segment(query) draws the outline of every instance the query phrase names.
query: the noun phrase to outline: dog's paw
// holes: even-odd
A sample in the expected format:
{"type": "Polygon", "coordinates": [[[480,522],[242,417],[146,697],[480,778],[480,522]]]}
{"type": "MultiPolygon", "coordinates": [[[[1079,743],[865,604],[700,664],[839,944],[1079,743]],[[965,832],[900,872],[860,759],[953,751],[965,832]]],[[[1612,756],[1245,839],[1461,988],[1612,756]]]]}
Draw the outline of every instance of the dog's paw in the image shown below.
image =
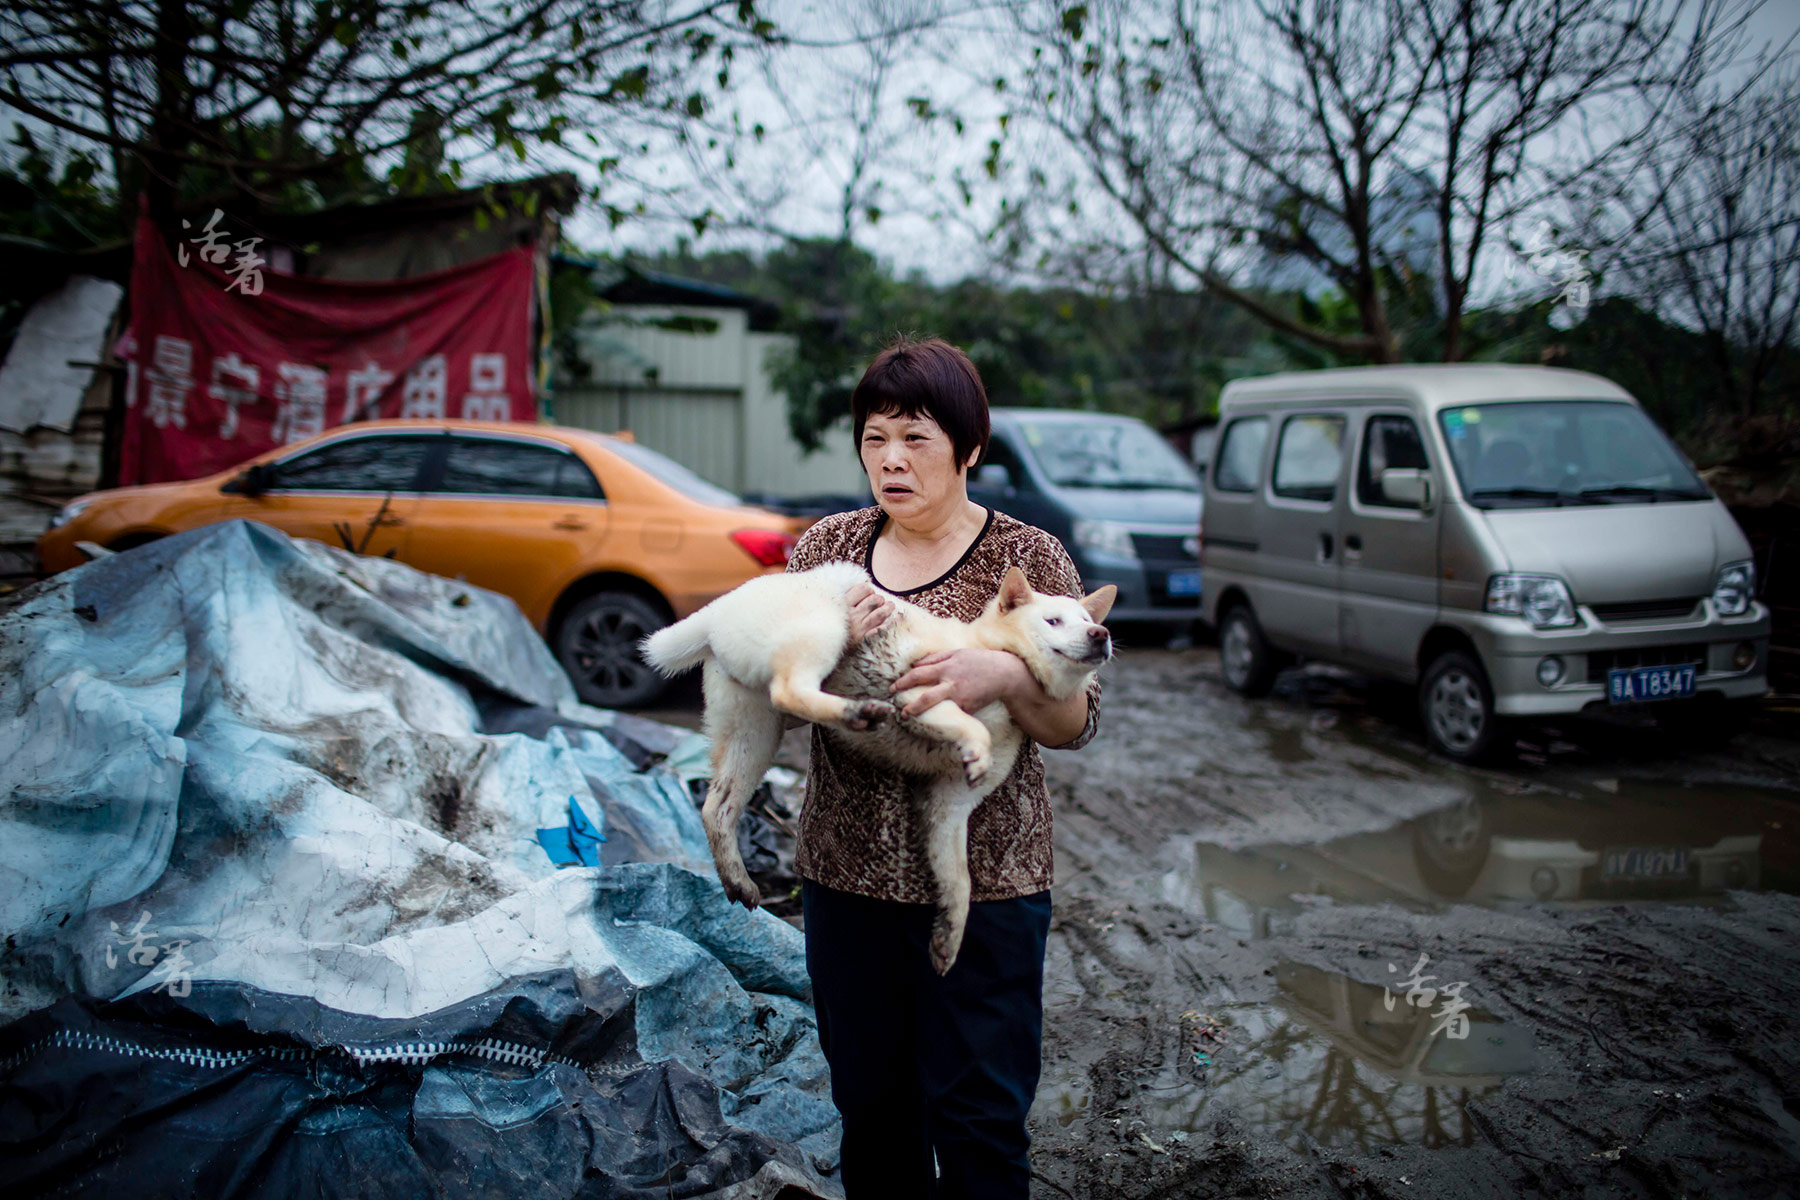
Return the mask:
{"type": "Polygon", "coordinates": [[[930,957],[933,967],[940,976],[947,974],[953,965],[959,953],[964,931],[961,923],[953,923],[941,918],[935,923],[929,950],[930,957]]]}
{"type": "Polygon", "coordinates": [[[746,873],[735,877],[727,875],[721,878],[723,889],[730,900],[743,906],[750,911],[759,907],[761,898],[760,890],[746,873]]]}
{"type": "Polygon", "coordinates": [[[892,703],[871,699],[855,701],[847,703],[844,723],[847,728],[859,731],[873,730],[881,727],[894,717],[896,710],[892,703]]]}
{"type": "Polygon", "coordinates": [[[972,787],[977,786],[988,773],[992,765],[992,754],[985,750],[969,746],[962,751],[962,758],[967,784],[972,787]]]}

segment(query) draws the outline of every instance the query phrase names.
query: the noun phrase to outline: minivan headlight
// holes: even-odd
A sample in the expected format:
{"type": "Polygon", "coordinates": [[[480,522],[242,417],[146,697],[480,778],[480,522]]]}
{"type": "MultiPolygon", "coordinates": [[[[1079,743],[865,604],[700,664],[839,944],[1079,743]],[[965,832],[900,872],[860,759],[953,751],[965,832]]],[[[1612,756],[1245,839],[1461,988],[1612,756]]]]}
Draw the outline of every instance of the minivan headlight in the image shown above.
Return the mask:
{"type": "Polygon", "coordinates": [[[1076,519],[1073,523],[1072,537],[1077,546],[1096,552],[1116,557],[1133,559],[1137,557],[1130,533],[1127,527],[1116,522],[1094,519],[1076,519]]]}
{"type": "Polygon", "coordinates": [[[78,500],[65,505],[52,517],[49,527],[53,529],[61,527],[71,521],[88,507],[93,502],[89,500],[78,500]]]}
{"type": "Polygon", "coordinates": [[[1748,611],[1755,593],[1755,574],[1753,561],[1741,561],[1727,564],[1720,569],[1717,575],[1711,599],[1716,613],[1723,616],[1733,616],[1742,615],[1748,611]]]}
{"type": "Polygon", "coordinates": [[[1570,594],[1565,583],[1560,579],[1552,576],[1505,574],[1491,577],[1487,593],[1485,610],[1491,613],[1520,616],[1535,628],[1549,628],[1574,626],[1578,620],[1570,594]]]}

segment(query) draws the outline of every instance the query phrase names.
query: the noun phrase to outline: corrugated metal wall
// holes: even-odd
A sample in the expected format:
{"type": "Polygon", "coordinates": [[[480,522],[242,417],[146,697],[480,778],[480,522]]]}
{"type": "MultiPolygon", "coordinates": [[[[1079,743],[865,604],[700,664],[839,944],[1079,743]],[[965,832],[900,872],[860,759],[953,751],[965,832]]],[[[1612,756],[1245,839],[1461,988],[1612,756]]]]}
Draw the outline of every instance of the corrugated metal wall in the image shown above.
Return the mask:
{"type": "Polygon", "coordinates": [[[826,493],[864,494],[867,486],[845,427],[828,432],[825,451],[805,456],[787,431],[786,400],[768,381],[768,356],[793,344],[790,335],[749,332],[746,312],[733,309],[619,304],[585,343],[591,376],[579,384],[557,385],[552,403],[556,423],[609,433],[628,428],[640,443],[664,453],[714,483],[733,491],[798,496],[826,493]]]}

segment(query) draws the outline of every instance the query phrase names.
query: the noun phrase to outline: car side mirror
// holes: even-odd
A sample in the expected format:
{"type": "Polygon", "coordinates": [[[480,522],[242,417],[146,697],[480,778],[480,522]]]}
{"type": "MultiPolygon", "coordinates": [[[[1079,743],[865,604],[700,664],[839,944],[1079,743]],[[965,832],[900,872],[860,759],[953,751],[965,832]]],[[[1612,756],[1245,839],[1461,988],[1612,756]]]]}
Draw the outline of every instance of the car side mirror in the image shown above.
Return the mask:
{"type": "Polygon", "coordinates": [[[1382,471],[1379,478],[1379,485],[1383,497],[1392,504],[1427,511],[1433,502],[1430,471],[1414,468],[1389,468],[1382,471]]]}
{"type": "Polygon", "coordinates": [[[252,465],[232,481],[229,489],[250,497],[254,497],[264,494],[274,485],[276,473],[274,467],[268,464],[259,463],[252,465]]]}
{"type": "Polygon", "coordinates": [[[976,487],[986,490],[1004,492],[1010,491],[1013,485],[1010,471],[1006,466],[996,463],[988,463],[977,468],[973,481],[976,487]]]}

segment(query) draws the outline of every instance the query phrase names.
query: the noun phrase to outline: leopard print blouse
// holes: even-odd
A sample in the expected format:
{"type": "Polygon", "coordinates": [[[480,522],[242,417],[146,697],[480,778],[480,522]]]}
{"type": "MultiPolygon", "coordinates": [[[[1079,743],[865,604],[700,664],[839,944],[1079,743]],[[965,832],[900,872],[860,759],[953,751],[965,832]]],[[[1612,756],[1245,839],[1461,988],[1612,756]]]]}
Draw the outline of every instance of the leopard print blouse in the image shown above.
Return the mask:
{"type": "MultiPolygon", "coordinates": [[[[922,830],[907,781],[892,771],[857,759],[815,726],[796,857],[796,873],[826,887],[883,900],[932,904],[937,897],[924,851],[922,830]]],[[[1047,890],[1053,882],[1052,816],[1038,747],[1028,740],[1006,781],[977,807],[969,823],[969,862],[974,901],[1009,899],[1047,890]]],[[[969,623],[995,595],[1009,566],[1020,565],[1035,590],[1081,597],[1080,579],[1064,548],[1052,535],[991,509],[987,524],[961,560],[941,578],[919,588],[895,593],[935,614],[969,623]]],[[[826,517],[804,532],[787,567],[795,572],[833,561],[851,561],[869,568],[874,543],[887,518],[878,506],[826,517]]],[[[1098,676],[1088,686],[1086,727],[1064,750],[1084,746],[1097,731],[1100,689],[1098,676]]]]}

